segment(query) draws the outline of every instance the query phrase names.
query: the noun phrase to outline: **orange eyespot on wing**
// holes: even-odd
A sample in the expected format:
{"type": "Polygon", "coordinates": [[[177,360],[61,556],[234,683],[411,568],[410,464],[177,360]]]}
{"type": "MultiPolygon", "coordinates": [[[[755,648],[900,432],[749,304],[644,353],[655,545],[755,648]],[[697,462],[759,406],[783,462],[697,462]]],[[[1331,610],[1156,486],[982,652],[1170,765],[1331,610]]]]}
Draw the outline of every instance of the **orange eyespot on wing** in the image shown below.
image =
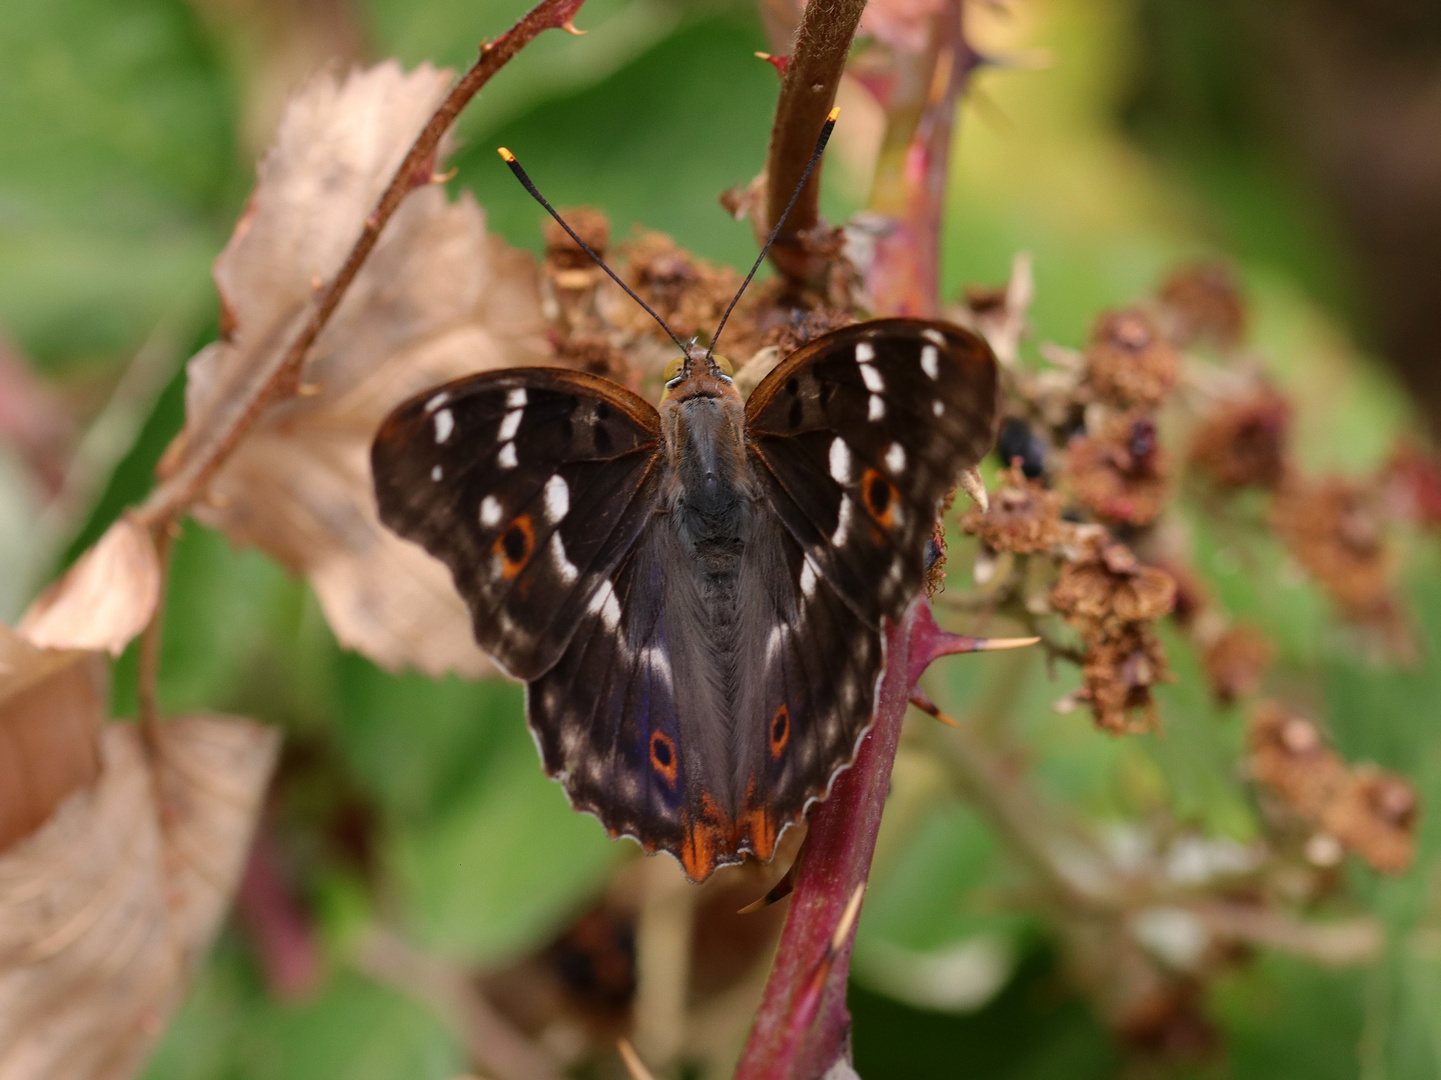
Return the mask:
{"type": "Polygon", "coordinates": [[[678,776],[679,762],[673,739],[661,732],[657,731],[652,733],[649,746],[649,756],[652,767],[664,778],[668,785],[674,786],[678,776]]]}
{"type": "Polygon", "coordinates": [[[894,484],[874,468],[866,468],[862,476],[861,483],[862,494],[867,510],[878,523],[885,527],[890,527],[895,523],[896,505],[900,498],[900,493],[894,484]]]}
{"type": "Polygon", "coordinates": [[[788,707],[783,703],[776,711],[771,721],[769,735],[769,744],[770,752],[773,758],[779,758],[788,743],[790,732],[790,719],[788,707]]]}
{"type": "Polygon", "coordinates": [[[530,514],[521,514],[493,541],[492,550],[499,559],[502,574],[506,580],[512,580],[524,569],[534,551],[534,527],[530,514]]]}

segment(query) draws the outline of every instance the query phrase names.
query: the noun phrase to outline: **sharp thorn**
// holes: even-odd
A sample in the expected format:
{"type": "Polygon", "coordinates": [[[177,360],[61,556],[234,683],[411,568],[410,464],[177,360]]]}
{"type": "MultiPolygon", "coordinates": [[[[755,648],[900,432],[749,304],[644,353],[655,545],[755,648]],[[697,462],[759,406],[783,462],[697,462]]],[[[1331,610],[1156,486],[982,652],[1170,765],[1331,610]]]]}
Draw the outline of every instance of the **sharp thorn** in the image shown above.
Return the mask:
{"type": "Polygon", "coordinates": [[[938,707],[917,688],[913,693],[910,699],[910,703],[940,722],[951,727],[960,728],[961,724],[938,707]]]}
{"type": "Polygon", "coordinates": [[[748,914],[757,912],[781,900],[793,893],[799,860],[799,856],[766,894],[749,904],[738,910],[737,914],[748,914]]]}
{"type": "Polygon", "coordinates": [[[628,1039],[622,1037],[618,1040],[617,1047],[626,1068],[633,1080],[655,1080],[654,1076],[646,1066],[628,1039]]]}
{"type": "Polygon", "coordinates": [[[976,639],[974,651],[999,651],[1031,646],[1040,642],[1042,638],[1036,637],[1014,638],[976,639]]]}
{"type": "Polygon", "coordinates": [[[972,466],[962,472],[959,478],[959,483],[962,488],[983,513],[989,512],[989,500],[984,481],[976,467],[972,466]]]}
{"type": "Polygon", "coordinates": [[[568,20],[559,27],[565,32],[574,36],[584,36],[588,31],[578,29],[574,24],[573,20],[568,20]]]}

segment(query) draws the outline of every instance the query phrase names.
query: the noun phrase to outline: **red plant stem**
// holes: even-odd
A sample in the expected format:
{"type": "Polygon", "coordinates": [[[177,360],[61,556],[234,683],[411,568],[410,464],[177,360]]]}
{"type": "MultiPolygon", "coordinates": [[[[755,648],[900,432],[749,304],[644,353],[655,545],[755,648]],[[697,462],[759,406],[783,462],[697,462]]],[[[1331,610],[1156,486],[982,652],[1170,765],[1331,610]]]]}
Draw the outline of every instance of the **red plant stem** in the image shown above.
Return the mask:
{"type": "Polygon", "coordinates": [[[934,621],[928,602],[921,598],[908,611],[900,623],[886,627],[886,661],[874,724],[862,743],[855,763],[838,778],[829,797],[814,810],[779,947],[760,1010],[737,1069],[736,1080],[808,1080],[821,1076],[847,1050],[850,1021],[845,999],[853,930],[836,949],[831,940],[856,889],[867,882],[901,728],[913,685],[928,665],[939,656],[985,649],[987,641],[940,630],[934,621]]]}
{"type": "Polygon", "coordinates": [[[939,12],[927,52],[920,54],[897,53],[894,84],[870,208],[885,223],[866,280],[875,315],[930,317],[938,312],[941,229],[956,103],[980,57],[965,40],[963,29],[963,0],[950,0],[939,12]]]}
{"type": "MultiPolygon", "coordinates": [[[[775,112],[767,162],[765,221],[756,221],[758,235],[765,237],[781,214],[801,178],[835,98],[865,0],[810,0],[804,11],[792,52],[784,71],[781,92],[775,112]]],[[[776,269],[798,289],[814,283],[828,269],[825,260],[809,253],[799,235],[818,224],[820,168],[815,169],[787,218],[786,227],[771,249],[769,257],[776,269]]]]}
{"type": "Polygon", "coordinates": [[[886,627],[886,660],[875,723],[863,741],[855,763],[837,779],[829,797],[814,810],[777,955],[758,1016],[735,1075],[737,1080],[804,1080],[822,1076],[843,1050],[850,1022],[844,996],[852,941],[847,940],[825,974],[817,1008],[802,999],[814,994],[815,975],[826,965],[832,936],[856,886],[867,880],[910,688],[910,634],[921,605],[914,606],[900,624],[886,627]]]}
{"type": "Polygon", "coordinates": [[[378,241],[382,231],[409,192],[432,182],[439,144],[462,110],[496,72],[546,28],[574,31],[572,20],[585,0],[542,0],[509,30],[492,42],[484,43],[476,63],[459,79],[426,124],[389,183],[339,271],[321,290],[309,319],[287,349],[275,373],[225,433],[205,441],[206,453],[185,457],[137,511],[137,516],[149,526],[179,517],[202,492],[235,447],[270,405],[298,393],[305,358],[378,241]]]}

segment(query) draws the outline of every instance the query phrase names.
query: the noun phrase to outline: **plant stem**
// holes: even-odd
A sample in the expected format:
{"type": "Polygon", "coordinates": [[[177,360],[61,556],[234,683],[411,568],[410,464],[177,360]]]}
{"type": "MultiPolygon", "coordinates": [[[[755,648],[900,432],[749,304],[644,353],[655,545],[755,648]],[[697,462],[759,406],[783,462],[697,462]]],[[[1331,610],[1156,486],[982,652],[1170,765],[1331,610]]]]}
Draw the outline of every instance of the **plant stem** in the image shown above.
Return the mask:
{"type": "Polygon", "coordinates": [[[948,0],[937,16],[927,50],[916,55],[897,51],[894,86],[869,210],[886,225],[877,241],[875,258],[867,274],[867,286],[876,315],[934,316],[939,306],[939,261],[941,229],[955,110],[959,97],[980,59],[963,36],[963,0],[948,0]]]}
{"type": "Polygon", "coordinates": [[[160,735],[160,709],[158,701],[158,678],[163,637],[163,619],[168,589],[168,581],[174,536],[172,525],[153,530],[160,581],[154,610],[141,636],[137,659],[137,711],[144,743],[152,753],[158,751],[160,735]]]}
{"type": "Polygon", "coordinates": [[[735,1075],[736,1080],[811,1080],[824,1074],[848,1046],[849,1018],[845,997],[852,933],[834,954],[831,938],[856,888],[867,880],[911,684],[911,635],[924,601],[913,606],[900,624],[886,627],[886,661],[874,726],[864,738],[855,763],[838,778],[828,798],[812,811],[809,832],[777,955],[760,1010],[735,1075]],[[808,995],[819,995],[819,1001],[806,1002],[808,995]]]}
{"type": "MultiPolygon", "coordinates": [[[[782,213],[804,171],[835,97],[866,0],[810,0],[804,10],[775,112],[766,168],[766,221],[756,223],[761,236],[766,235],[782,213]]],[[[826,273],[826,261],[809,252],[800,236],[819,222],[819,166],[809,178],[770,253],[772,263],[797,291],[816,283],[826,273]]]]}

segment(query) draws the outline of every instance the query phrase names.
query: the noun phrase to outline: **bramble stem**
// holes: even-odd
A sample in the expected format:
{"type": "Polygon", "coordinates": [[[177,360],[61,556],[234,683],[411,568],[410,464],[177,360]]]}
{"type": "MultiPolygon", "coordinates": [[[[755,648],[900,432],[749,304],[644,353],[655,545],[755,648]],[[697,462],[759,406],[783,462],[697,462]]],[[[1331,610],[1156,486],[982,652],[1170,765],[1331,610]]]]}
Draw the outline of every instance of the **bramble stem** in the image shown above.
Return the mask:
{"type": "MultiPolygon", "coordinates": [[[[767,183],[765,221],[756,223],[762,239],[779,218],[805,170],[818,137],[834,102],[865,0],[810,0],[804,10],[775,112],[766,167],[767,183]]],[[[819,222],[819,191],[820,171],[818,167],[806,183],[787,218],[787,226],[771,248],[770,259],[779,272],[799,290],[825,275],[825,262],[808,253],[799,236],[819,222]]]]}

